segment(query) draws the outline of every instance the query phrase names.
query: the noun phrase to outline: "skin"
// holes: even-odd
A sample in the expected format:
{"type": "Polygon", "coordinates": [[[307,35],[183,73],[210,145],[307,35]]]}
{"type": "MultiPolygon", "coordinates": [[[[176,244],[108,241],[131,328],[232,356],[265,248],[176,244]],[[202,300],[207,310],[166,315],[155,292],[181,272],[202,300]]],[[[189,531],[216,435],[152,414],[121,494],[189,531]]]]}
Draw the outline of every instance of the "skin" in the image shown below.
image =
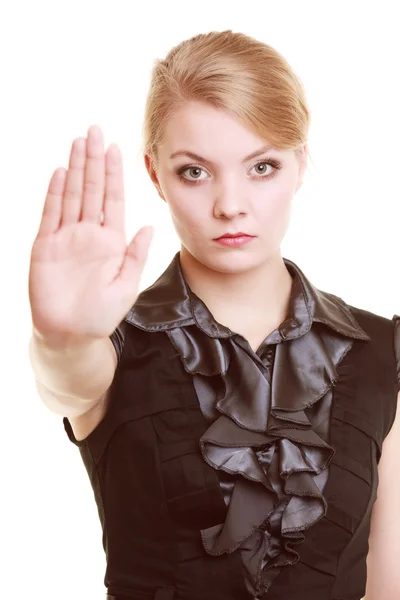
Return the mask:
{"type": "Polygon", "coordinates": [[[293,151],[271,149],[243,163],[244,158],[269,143],[242,124],[236,116],[203,103],[193,102],[181,108],[167,123],[163,143],[159,146],[157,166],[153,164],[149,156],[145,155],[145,165],[159,195],[168,205],[173,223],[181,242],[180,260],[185,277],[190,287],[206,304],[217,321],[244,335],[254,348],[286,318],[292,283],[292,279],[283,261],[280,246],[289,226],[294,195],[300,187],[306,166],[306,145],[300,156],[293,151]],[[243,232],[256,237],[250,243],[235,247],[225,247],[213,240],[227,232],[243,232]],[[185,156],[171,158],[171,154],[185,149],[205,158],[201,161],[185,156]],[[277,161],[281,169],[266,163],[269,159],[277,161]],[[176,171],[186,166],[182,181],[176,171]]]}

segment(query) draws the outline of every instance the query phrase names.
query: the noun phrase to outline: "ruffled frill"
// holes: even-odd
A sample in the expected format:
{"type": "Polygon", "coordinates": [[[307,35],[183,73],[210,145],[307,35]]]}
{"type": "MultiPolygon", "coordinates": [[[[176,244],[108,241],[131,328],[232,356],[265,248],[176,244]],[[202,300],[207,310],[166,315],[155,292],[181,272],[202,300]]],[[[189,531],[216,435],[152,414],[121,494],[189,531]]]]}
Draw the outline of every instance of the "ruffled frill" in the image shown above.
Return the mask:
{"type": "Polygon", "coordinates": [[[284,257],[284,262],[293,279],[289,318],[269,334],[255,354],[245,338],[217,322],[204,303],[187,285],[181,267],[178,252],[167,269],[153,285],[142,293],[127,316],[127,321],[147,331],[165,332],[178,352],[186,371],[191,374],[202,411],[210,425],[200,440],[200,448],[205,461],[220,473],[220,485],[228,507],[225,522],[201,531],[204,548],[208,553],[215,556],[240,550],[248,588],[252,598],[262,598],[283,567],[297,562],[300,556],[295,548],[305,540],[304,532],[326,514],[327,504],[323,494],[334,450],[329,443],[329,421],[333,387],[338,377],[337,367],[351,348],[355,339],[369,341],[370,337],[358,324],[346,303],[338,297],[315,288],[296,264],[284,257]],[[272,378],[264,352],[274,345],[275,350],[272,378]]]}
{"type": "MultiPolygon", "coordinates": [[[[283,566],[294,564],[300,557],[295,548],[305,540],[304,532],[326,514],[327,504],[322,492],[334,450],[312,427],[309,409],[325,398],[337,379],[336,367],[351,348],[354,341],[324,327],[314,328],[299,338],[277,344],[272,381],[267,368],[239,334],[223,339],[207,337],[196,325],[168,330],[167,334],[180,355],[185,369],[192,374],[201,406],[214,406],[215,419],[199,441],[204,460],[214,468],[234,476],[225,522],[200,532],[206,552],[216,556],[240,549],[249,591],[253,597],[262,597],[283,566]],[[209,378],[218,374],[222,377],[224,388],[222,397],[217,396],[217,388],[209,378]]],[[[325,417],[331,406],[325,401],[325,417]]]]}

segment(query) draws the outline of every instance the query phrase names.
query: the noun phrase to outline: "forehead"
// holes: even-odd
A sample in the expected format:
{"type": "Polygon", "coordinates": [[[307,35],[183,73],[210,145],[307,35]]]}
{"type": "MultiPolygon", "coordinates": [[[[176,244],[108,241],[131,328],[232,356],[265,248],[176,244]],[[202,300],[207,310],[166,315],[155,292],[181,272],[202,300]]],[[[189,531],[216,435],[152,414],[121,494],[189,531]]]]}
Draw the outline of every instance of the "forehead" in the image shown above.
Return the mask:
{"type": "Polygon", "coordinates": [[[184,160],[183,155],[192,160],[211,166],[244,164],[262,155],[274,156],[287,163],[295,163],[297,158],[296,153],[292,150],[282,150],[273,147],[269,141],[261,136],[235,115],[225,110],[213,107],[208,104],[193,101],[182,106],[171,116],[166,124],[162,141],[158,146],[158,156],[161,163],[168,163],[172,166],[175,162],[184,160]]]}
{"type": "Polygon", "coordinates": [[[163,143],[159,146],[170,154],[185,148],[201,154],[218,153],[243,155],[251,152],[263,145],[267,145],[269,141],[259,136],[242,122],[237,116],[224,110],[215,108],[209,105],[197,102],[192,102],[182,106],[169,118],[165,125],[163,143]]]}

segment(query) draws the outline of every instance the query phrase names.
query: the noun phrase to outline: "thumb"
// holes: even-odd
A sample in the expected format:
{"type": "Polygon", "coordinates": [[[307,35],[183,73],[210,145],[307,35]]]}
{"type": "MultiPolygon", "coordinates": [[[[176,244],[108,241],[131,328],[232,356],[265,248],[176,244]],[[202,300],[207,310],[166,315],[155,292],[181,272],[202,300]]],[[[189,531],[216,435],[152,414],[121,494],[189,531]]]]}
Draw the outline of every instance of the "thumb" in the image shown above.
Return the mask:
{"type": "Polygon", "coordinates": [[[120,280],[133,283],[137,277],[139,277],[144,267],[148,254],[149,247],[153,238],[154,228],[151,226],[145,226],[138,231],[130,243],[126,251],[124,261],[120,273],[120,280]]]}

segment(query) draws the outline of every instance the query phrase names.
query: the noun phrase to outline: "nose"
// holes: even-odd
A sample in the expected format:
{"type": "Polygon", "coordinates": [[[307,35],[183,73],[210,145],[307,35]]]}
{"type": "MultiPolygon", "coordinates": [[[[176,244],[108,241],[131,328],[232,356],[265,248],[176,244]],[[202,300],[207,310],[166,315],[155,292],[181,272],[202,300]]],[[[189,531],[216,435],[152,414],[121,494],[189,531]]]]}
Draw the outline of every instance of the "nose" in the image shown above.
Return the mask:
{"type": "Polygon", "coordinates": [[[233,183],[225,183],[220,185],[216,191],[214,202],[214,216],[217,218],[225,217],[231,219],[241,214],[245,214],[247,211],[245,199],[243,193],[241,193],[237,184],[233,183]]]}

